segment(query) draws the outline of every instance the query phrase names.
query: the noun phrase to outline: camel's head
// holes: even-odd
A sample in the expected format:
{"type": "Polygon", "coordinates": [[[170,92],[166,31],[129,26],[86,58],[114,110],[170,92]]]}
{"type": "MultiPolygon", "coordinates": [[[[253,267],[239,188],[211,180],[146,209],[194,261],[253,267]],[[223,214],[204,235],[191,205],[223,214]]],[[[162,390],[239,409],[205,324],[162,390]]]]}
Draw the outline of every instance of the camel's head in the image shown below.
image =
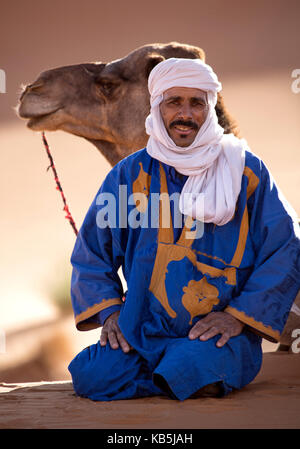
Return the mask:
{"type": "Polygon", "coordinates": [[[72,133],[72,128],[77,122],[84,123],[88,110],[92,111],[93,107],[91,91],[91,73],[99,73],[104,69],[105,64],[83,64],[58,68],[41,73],[35,82],[26,86],[20,98],[20,103],[18,109],[19,117],[29,119],[27,126],[31,129],[37,131],[47,130],[54,131],[67,125],[72,133]]]}
{"type": "MultiPolygon", "coordinates": [[[[147,141],[147,136],[145,132],[145,119],[149,112],[150,105],[147,84],[148,75],[154,66],[163,60],[172,57],[199,58],[204,59],[204,52],[200,48],[176,43],[147,45],[134,51],[124,58],[108,63],[87,63],[62,67],[46,71],[40,74],[36,81],[25,88],[20,98],[18,113],[21,118],[28,119],[28,127],[35,131],[48,131],[62,130],[85,138],[95,144],[112,165],[130,153],[145,146],[147,141]]],[[[217,110],[222,126],[231,127],[220,96],[217,110]]]]}
{"type": "Polygon", "coordinates": [[[147,102],[147,96],[142,92],[144,83],[135,76],[126,76],[126,70],[121,70],[120,63],[103,64],[99,63],[89,63],[57,68],[41,73],[35,82],[27,86],[21,95],[18,111],[20,117],[28,120],[27,126],[34,131],[51,131],[62,130],[83,137],[99,144],[108,154],[119,159],[125,156],[131,146],[130,141],[142,147],[144,143],[141,134],[140,125],[133,126],[137,121],[137,117],[146,116],[147,102]],[[109,148],[118,143],[119,150],[124,147],[125,154],[115,154],[115,148],[109,148]]]}

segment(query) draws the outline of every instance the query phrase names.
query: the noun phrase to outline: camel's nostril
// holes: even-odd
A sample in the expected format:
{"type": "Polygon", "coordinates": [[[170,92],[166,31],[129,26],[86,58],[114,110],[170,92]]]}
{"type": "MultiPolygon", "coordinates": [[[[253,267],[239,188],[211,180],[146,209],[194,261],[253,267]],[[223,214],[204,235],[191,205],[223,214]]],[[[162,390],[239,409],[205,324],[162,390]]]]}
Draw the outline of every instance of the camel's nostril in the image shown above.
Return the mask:
{"type": "Polygon", "coordinates": [[[43,87],[44,83],[40,82],[39,83],[35,83],[27,85],[24,89],[20,97],[20,101],[22,101],[23,98],[26,93],[37,90],[42,87],[43,87]]]}
{"type": "Polygon", "coordinates": [[[40,82],[38,83],[34,83],[27,86],[26,90],[30,90],[30,91],[38,89],[41,87],[43,87],[44,83],[40,82]]]}

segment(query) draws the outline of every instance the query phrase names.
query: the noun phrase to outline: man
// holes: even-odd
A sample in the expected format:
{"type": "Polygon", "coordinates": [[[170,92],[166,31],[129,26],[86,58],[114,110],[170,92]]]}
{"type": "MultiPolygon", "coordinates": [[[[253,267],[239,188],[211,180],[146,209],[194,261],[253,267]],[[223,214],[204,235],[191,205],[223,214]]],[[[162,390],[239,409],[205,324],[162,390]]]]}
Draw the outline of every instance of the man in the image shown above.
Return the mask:
{"type": "Polygon", "coordinates": [[[72,298],[77,328],[84,331],[103,325],[100,341],[79,353],[69,365],[75,391],[78,395],[104,401],[165,394],[178,400],[205,395],[222,396],[251,382],[260,370],[262,357],[261,337],[277,342],[299,288],[299,274],[300,248],[296,221],[287,203],[282,197],[263,162],[247,148],[246,142],[232,135],[226,135],[216,119],[215,106],[221,85],[211,67],[200,60],[178,59],[172,58],[158,64],[151,72],[148,84],[151,97],[151,110],[146,122],[146,130],[150,137],[146,148],[131,155],[120,162],[110,171],[89,210],[79,233],[71,259],[73,265],[72,298]],[[118,275],[118,267],[122,267],[128,290],[124,302],[122,284],[118,275]]]}

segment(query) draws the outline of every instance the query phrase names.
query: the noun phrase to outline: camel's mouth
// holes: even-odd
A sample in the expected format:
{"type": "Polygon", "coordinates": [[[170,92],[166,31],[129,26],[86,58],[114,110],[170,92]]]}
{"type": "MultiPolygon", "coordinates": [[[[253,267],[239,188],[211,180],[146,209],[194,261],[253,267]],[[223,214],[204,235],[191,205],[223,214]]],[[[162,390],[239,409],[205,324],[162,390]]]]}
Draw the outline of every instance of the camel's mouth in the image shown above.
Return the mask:
{"type": "Polygon", "coordinates": [[[51,119],[53,115],[57,113],[61,108],[58,108],[48,113],[38,115],[31,117],[27,117],[25,118],[29,119],[26,126],[30,129],[33,130],[37,131],[46,130],[45,125],[48,129],[50,124],[49,119],[51,119]]]}
{"type": "Polygon", "coordinates": [[[50,126],[53,121],[53,117],[61,108],[62,110],[62,106],[59,102],[54,103],[44,98],[42,99],[38,96],[29,91],[29,93],[25,90],[21,96],[19,103],[15,109],[18,116],[22,119],[28,120],[27,125],[28,128],[34,130],[39,130],[43,129],[43,126],[46,125],[50,126]],[[27,94],[24,96],[25,92],[27,94]]]}

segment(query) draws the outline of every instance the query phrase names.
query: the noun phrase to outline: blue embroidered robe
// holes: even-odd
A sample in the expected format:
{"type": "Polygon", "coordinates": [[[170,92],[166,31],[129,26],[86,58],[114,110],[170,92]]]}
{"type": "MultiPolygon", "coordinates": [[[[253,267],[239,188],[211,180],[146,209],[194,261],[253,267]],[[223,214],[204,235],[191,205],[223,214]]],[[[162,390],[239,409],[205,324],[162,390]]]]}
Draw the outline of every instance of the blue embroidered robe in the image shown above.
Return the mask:
{"type": "Polygon", "coordinates": [[[180,227],[175,221],[175,207],[167,194],[180,193],[187,177],[177,175],[173,168],[154,159],[143,149],[122,160],[110,171],[91,205],[78,235],[71,259],[73,266],[71,293],[76,325],[79,330],[87,330],[100,326],[105,318],[115,310],[120,310],[119,325],[123,334],[134,350],[127,354],[109,347],[101,348],[98,343],[79,354],[70,365],[75,390],[78,394],[98,400],[108,400],[159,394],[162,384],[154,380],[163,378],[176,398],[185,399],[207,383],[222,381],[225,394],[232,388],[241,388],[255,377],[261,365],[261,336],[273,341],[278,341],[294,299],[300,287],[300,250],[298,225],[262,160],[247,151],[241,189],[234,216],[225,226],[217,226],[211,223],[204,224],[203,235],[199,238],[195,230],[195,224],[188,216],[180,227]],[[204,342],[188,340],[188,332],[195,323],[211,311],[226,311],[246,324],[241,336],[234,337],[222,348],[216,348],[217,337],[204,342]],[[126,300],[122,300],[124,293],[118,270],[121,266],[127,285],[126,300]],[[162,214],[170,214],[170,226],[165,227],[162,214]],[[103,228],[101,224],[106,216],[111,225],[103,228]],[[119,383],[122,372],[127,384],[119,383]],[[135,374],[126,378],[128,370],[135,374]],[[157,197],[162,194],[163,200],[157,202],[157,197]],[[134,228],[127,223],[136,223],[134,228]]]}

